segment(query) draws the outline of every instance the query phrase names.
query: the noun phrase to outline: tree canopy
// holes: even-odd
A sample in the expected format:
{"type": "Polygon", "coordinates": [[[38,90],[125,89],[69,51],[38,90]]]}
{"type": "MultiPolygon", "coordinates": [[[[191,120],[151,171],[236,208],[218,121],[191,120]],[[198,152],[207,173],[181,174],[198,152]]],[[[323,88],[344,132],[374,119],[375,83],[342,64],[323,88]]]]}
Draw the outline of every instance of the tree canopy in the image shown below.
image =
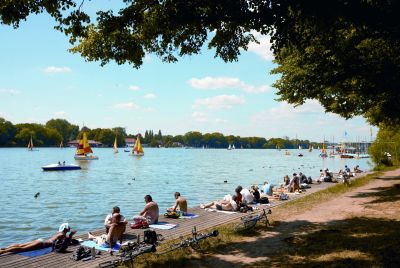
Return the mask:
{"type": "Polygon", "coordinates": [[[346,118],[360,115],[365,117],[373,124],[384,123],[388,125],[400,124],[400,78],[400,25],[397,18],[400,7],[399,1],[391,0],[376,1],[372,0],[329,0],[325,1],[311,0],[307,1],[285,0],[135,0],[123,0],[124,6],[118,12],[98,10],[94,23],[90,21],[90,17],[82,11],[83,0],[78,2],[70,0],[52,0],[40,1],[29,0],[25,1],[1,1],[0,6],[0,22],[18,27],[20,21],[25,19],[32,13],[48,12],[59,24],[57,28],[70,36],[70,41],[75,45],[70,51],[81,54],[87,61],[100,61],[102,65],[114,60],[118,64],[130,63],[135,68],[142,66],[145,53],[154,53],[167,62],[176,62],[180,56],[198,54],[206,43],[209,49],[215,49],[215,56],[227,61],[236,61],[242,49],[246,50],[249,42],[256,41],[252,31],[271,36],[272,48],[277,66],[272,72],[281,76],[275,84],[280,99],[299,106],[309,99],[316,99],[322,104],[326,111],[336,113],[346,118]]]}

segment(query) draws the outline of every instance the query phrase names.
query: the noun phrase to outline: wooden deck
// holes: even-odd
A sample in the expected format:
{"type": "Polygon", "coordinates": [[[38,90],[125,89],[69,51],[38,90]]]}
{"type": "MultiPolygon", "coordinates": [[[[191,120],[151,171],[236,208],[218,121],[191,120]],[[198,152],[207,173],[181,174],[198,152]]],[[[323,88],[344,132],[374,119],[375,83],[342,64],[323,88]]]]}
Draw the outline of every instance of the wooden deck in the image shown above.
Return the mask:
{"type": "MultiPolygon", "coordinates": [[[[66,267],[98,267],[99,264],[104,262],[117,259],[117,257],[111,255],[104,251],[99,257],[94,260],[84,261],[75,261],[71,259],[72,253],[78,246],[68,247],[68,253],[56,253],[54,252],[37,257],[31,258],[26,257],[16,254],[0,255],[0,267],[13,267],[17,268],[22,267],[55,267],[59,268],[66,267]]],[[[246,214],[240,213],[228,214],[217,212],[211,212],[195,207],[188,210],[192,213],[200,215],[199,217],[191,219],[167,219],[161,216],[159,220],[179,225],[175,228],[170,230],[162,230],[156,229],[156,232],[163,235],[166,241],[177,238],[181,236],[190,235],[193,227],[196,226],[198,232],[200,231],[238,220],[246,214]]],[[[311,189],[307,189],[307,191],[299,195],[290,195],[290,201],[274,201],[268,206],[264,205],[264,207],[269,207],[273,208],[282,204],[328,187],[336,184],[330,183],[324,183],[320,184],[313,184],[311,189]]],[[[136,241],[138,234],[143,238],[143,229],[132,229],[128,227],[124,237],[124,241],[136,241]]],[[[92,232],[96,235],[104,234],[105,229],[100,229],[92,232]]],[[[78,234],[75,238],[87,239],[87,234],[78,234]]]]}

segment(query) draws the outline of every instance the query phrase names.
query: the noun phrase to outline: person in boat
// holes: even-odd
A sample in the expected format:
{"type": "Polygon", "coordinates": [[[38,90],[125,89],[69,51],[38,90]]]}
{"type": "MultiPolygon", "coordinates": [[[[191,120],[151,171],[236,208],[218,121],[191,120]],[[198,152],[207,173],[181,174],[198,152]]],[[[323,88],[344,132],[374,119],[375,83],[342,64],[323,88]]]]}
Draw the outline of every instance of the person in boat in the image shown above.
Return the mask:
{"type": "Polygon", "coordinates": [[[65,245],[69,245],[71,241],[73,236],[78,230],[71,230],[68,223],[63,223],[59,228],[58,232],[49,239],[45,240],[41,238],[26,243],[20,244],[14,244],[9,246],[5,248],[0,249],[0,255],[6,253],[16,253],[34,250],[41,249],[49,247],[53,247],[54,249],[57,240],[64,240],[65,245]],[[66,234],[69,232],[69,235],[66,234]]]}
{"type": "Polygon", "coordinates": [[[125,226],[128,222],[125,218],[120,212],[120,208],[117,206],[116,206],[112,208],[111,214],[108,214],[105,219],[104,224],[104,225],[106,229],[106,233],[107,235],[112,224],[112,219],[114,214],[120,214],[121,220],[121,222],[125,224],[125,226]]]}
{"type": "Polygon", "coordinates": [[[125,231],[126,227],[126,223],[122,221],[121,220],[121,214],[115,212],[112,216],[111,222],[108,234],[99,236],[95,236],[91,233],[89,231],[88,235],[88,239],[91,240],[95,241],[97,245],[98,245],[105,248],[109,248],[110,253],[111,252],[113,248],[118,241],[119,241],[121,245],[123,240],[123,235],[125,231]]]}
{"type": "Polygon", "coordinates": [[[180,193],[179,192],[175,192],[174,196],[175,196],[176,201],[174,206],[167,209],[168,212],[176,212],[184,216],[187,214],[187,210],[188,206],[187,207],[187,202],[186,198],[182,197],[180,193]]]}
{"type": "Polygon", "coordinates": [[[211,202],[207,204],[200,204],[200,208],[206,209],[204,208],[210,208],[218,210],[231,211],[237,211],[239,207],[237,204],[237,197],[238,196],[234,195],[230,198],[224,198],[224,200],[216,201],[211,202]]]}
{"type": "Polygon", "coordinates": [[[135,223],[140,221],[147,220],[149,224],[154,224],[158,223],[159,213],[159,208],[157,203],[153,201],[151,196],[147,194],[144,198],[144,199],[146,203],[143,210],[141,211],[139,215],[133,217],[133,219],[135,223]]]}

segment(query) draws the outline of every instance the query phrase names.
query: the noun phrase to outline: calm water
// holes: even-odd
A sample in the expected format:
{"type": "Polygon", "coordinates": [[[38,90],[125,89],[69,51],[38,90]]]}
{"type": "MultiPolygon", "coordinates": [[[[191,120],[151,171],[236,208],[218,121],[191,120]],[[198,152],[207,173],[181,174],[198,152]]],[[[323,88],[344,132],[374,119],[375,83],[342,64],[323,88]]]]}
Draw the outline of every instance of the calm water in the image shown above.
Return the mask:
{"type": "Polygon", "coordinates": [[[74,149],[40,148],[39,151],[29,152],[24,148],[0,148],[0,202],[2,206],[0,213],[0,246],[5,246],[11,243],[27,241],[41,237],[46,238],[52,235],[62,222],[68,222],[80,232],[101,228],[105,215],[109,213],[114,205],[120,206],[122,214],[130,218],[141,210],[144,204],[143,197],[147,194],[151,194],[160,207],[161,212],[174,203],[174,191],[180,191],[189,201],[189,206],[197,205],[202,202],[222,198],[226,193],[231,193],[238,184],[248,187],[252,184],[260,184],[267,179],[275,183],[280,183],[284,175],[300,171],[314,178],[319,175],[319,169],[327,167],[335,172],[347,165],[352,168],[358,163],[361,169],[372,169],[368,159],[341,159],[335,158],[321,159],[317,150],[310,152],[303,150],[304,158],[297,157],[299,150],[292,150],[291,156],[285,156],[284,151],[270,150],[256,150],[172,149],[157,149],[145,148],[145,157],[131,157],[121,149],[118,154],[113,154],[112,149],[94,148],[94,152],[100,159],[96,161],[77,161],[73,159],[74,149]],[[80,164],[83,170],[59,172],[43,172],[41,166],[59,161],[80,164]],[[34,195],[40,191],[39,197],[35,200],[34,195]]]}

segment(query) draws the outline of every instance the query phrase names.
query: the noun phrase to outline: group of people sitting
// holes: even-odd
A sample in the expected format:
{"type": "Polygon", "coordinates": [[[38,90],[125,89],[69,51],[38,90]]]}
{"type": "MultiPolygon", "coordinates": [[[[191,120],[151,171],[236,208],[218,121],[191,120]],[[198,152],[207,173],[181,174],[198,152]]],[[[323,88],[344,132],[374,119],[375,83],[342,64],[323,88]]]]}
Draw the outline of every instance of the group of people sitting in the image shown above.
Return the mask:
{"type": "MultiPolygon", "coordinates": [[[[111,213],[107,215],[104,221],[104,225],[106,233],[97,237],[90,232],[88,234],[88,239],[96,242],[96,244],[107,249],[108,247],[110,252],[118,242],[122,243],[124,233],[128,222],[126,218],[122,215],[118,206],[112,208],[111,213]]],[[[17,253],[51,247],[55,248],[55,244],[62,239],[64,245],[68,245],[72,240],[73,236],[78,230],[71,230],[71,229],[68,223],[63,223],[59,228],[58,232],[49,239],[48,240],[38,239],[22,244],[14,244],[0,249],[0,255],[6,253],[17,253]]],[[[147,194],[144,198],[146,204],[140,213],[132,218],[133,220],[131,227],[139,222],[146,221],[147,224],[157,224],[159,216],[159,208],[157,203],[153,201],[152,197],[147,194]]],[[[175,192],[175,204],[171,207],[167,209],[167,211],[176,212],[182,215],[186,215],[188,207],[186,199],[178,192],[175,192]]]]}

